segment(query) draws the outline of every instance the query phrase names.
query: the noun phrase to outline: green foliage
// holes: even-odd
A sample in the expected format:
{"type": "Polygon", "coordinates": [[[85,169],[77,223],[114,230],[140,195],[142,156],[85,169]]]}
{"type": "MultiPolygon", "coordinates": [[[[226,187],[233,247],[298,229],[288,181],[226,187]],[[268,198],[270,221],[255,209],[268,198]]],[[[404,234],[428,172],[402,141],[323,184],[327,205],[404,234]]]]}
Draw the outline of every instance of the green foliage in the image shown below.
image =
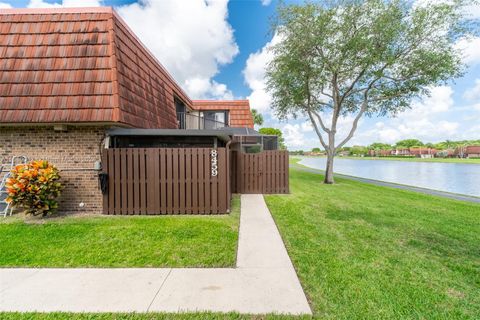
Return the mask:
{"type": "Polygon", "coordinates": [[[367,148],[370,150],[391,150],[392,148],[393,147],[389,144],[378,142],[377,142],[370,144],[367,148]]]}
{"type": "Polygon", "coordinates": [[[395,145],[396,148],[407,148],[424,146],[424,143],[421,141],[417,139],[406,139],[404,140],[398,141],[395,145]]]}
{"type": "Polygon", "coordinates": [[[363,146],[354,146],[350,148],[350,155],[357,156],[364,156],[368,155],[368,148],[363,146]]]}
{"type": "Polygon", "coordinates": [[[279,149],[285,150],[286,148],[286,144],[285,146],[283,135],[281,130],[276,128],[264,127],[266,128],[260,128],[259,131],[260,134],[269,135],[276,135],[278,138],[279,149]]]}
{"type": "Polygon", "coordinates": [[[25,213],[33,215],[40,215],[45,216],[57,209],[58,205],[56,199],[60,194],[62,186],[58,181],[60,177],[58,169],[44,160],[33,161],[27,164],[20,164],[14,167],[11,172],[11,177],[6,180],[6,187],[8,194],[7,200],[14,208],[21,207],[25,209],[25,213]]]}
{"type": "Polygon", "coordinates": [[[468,140],[456,141],[446,140],[446,141],[434,144],[434,147],[439,150],[454,149],[458,147],[471,146],[480,146],[480,140],[468,140]]]}
{"type": "Polygon", "coordinates": [[[317,147],[314,148],[313,147],[311,151],[314,153],[320,153],[321,151],[321,149],[317,147]]]}
{"type": "Polygon", "coordinates": [[[259,113],[258,112],[256,109],[251,109],[251,112],[253,119],[255,125],[263,125],[264,119],[263,120],[263,115],[259,113]]]}

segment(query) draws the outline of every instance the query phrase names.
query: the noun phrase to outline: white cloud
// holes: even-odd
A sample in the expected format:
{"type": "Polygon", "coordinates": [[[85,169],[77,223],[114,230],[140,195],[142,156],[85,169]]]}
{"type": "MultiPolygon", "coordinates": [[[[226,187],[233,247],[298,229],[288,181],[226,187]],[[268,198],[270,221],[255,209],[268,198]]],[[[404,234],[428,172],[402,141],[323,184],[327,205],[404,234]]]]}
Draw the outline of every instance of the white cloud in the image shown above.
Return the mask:
{"type": "Polygon", "coordinates": [[[261,4],[264,6],[268,6],[271,2],[271,0],[261,0],[261,4]]]}
{"type": "Polygon", "coordinates": [[[449,86],[440,86],[431,88],[431,96],[427,97],[412,103],[412,109],[402,113],[396,118],[376,122],[373,128],[357,131],[359,132],[352,141],[357,143],[368,144],[374,141],[378,141],[388,143],[393,143],[402,139],[412,138],[417,138],[421,140],[434,142],[449,139],[459,134],[458,130],[461,125],[455,121],[445,120],[445,116],[451,111],[454,104],[453,95],[453,89],[449,86]]]}
{"type": "MultiPolygon", "coordinates": [[[[228,13],[227,0],[191,0],[187,6],[182,1],[172,0],[140,0],[139,2],[115,8],[125,20],[129,26],[193,99],[209,98],[224,99],[232,99],[233,95],[226,85],[212,80],[219,70],[220,65],[230,64],[239,51],[233,35],[233,30],[227,20],[228,13]]],[[[59,7],[98,6],[104,2],[100,0],[59,0],[55,3],[48,3],[43,0],[31,0],[28,7],[59,7]]]]}
{"type": "Polygon", "coordinates": [[[470,19],[479,19],[480,17],[480,4],[478,3],[476,4],[472,4],[467,6],[465,10],[465,12],[466,16],[470,19]]]}
{"type": "Polygon", "coordinates": [[[307,122],[302,122],[301,127],[301,131],[304,132],[313,132],[313,127],[311,123],[306,121],[307,122]]]}
{"type": "Polygon", "coordinates": [[[413,102],[412,109],[403,114],[411,117],[426,116],[432,113],[445,112],[449,110],[454,104],[453,95],[453,89],[449,86],[439,86],[430,88],[430,96],[425,97],[421,100],[413,102]]]}
{"type": "Polygon", "coordinates": [[[462,53],[463,60],[465,64],[474,65],[480,63],[480,37],[472,36],[462,38],[456,42],[455,47],[458,50],[462,53]]]}
{"type": "Polygon", "coordinates": [[[98,0],[65,0],[52,3],[49,3],[42,0],[31,0],[28,5],[29,8],[44,8],[67,7],[92,7],[101,6],[103,2],[104,1],[98,0]]]}
{"type": "Polygon", "coordinates": [[[265,76],[266,67],[273,57],[273,55],[269,48],[280,41],[280,36],[274,35],[271,41],[266,44],[262,49],[254,53],[250,54],[247,60],[246,65],[243,71],[244,78],[246,83],[252,92],[248,98],[250,101],[250,105],[261,112],[265,112],[269,110],[271,102],[271,95],[266,91],[265,76]]]}
{"type": "Polygon", "coordinates": [[[13,7],[10,5],[11,4],[6,3],[0,2],[0,9],[8,9],[13,7]]]}
{"type": "Polygon", "coordinates": [[[206,96],[206,92],[209,98],[228,100],[233,99],[233,93],[229,90],[225,84],[222,84],[210,79],[204,78],[191,78],[185,80],[185,84],[184,89],[193,97],[202,98],[206,96]]]}
{"type": "Polygon", "coordinates": [[[475,100],[480,99],[480,79],[476,79],[475,81],[475,85],[472,87],[466,90],[464,94],[464,98],[468,100],[475,100]]]}
{"type": "Polygon", "coordinates": [[[290,148],[300,147],[304,145],[304,141],[305,139],[304,135],[301,131],[300,125],[298,124],[287,124],[285,125],[284,125],[282,129],[281,128],[285,141],[286,145],[290,148]]]}
{"type": "Polygon", "coordinates": [[[233,31],[227,20],[228,10],[226,0],[195,0],[186,5],[181,1],[173,0],[156,1],[152,0],[143,0],[139,3],[135,3],[117,8],[118,12],[132,29],[174,77],[193,98],[228,97],[232,94],[224,85],[211,80],[219,72],[219,66],[230,63],[239,51],[234,39],[233,31]]]}

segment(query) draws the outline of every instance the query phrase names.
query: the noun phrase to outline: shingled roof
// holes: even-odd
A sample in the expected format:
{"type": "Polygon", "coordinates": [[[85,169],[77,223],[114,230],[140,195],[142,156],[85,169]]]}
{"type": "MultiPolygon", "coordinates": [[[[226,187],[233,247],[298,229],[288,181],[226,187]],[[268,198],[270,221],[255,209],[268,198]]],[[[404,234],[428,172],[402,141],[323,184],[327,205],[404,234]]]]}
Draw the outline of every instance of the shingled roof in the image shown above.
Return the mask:
{"type": "Polygon", "coordinates": [[[192,106],[193,110],[203,111],[210,110],[222,110],[229,111],[229,126],[234,127],[242,127],[253,128],[254,126],[253,118],[250,109],[249,100],[192,100],[192,106]]]}
{"type": "Polygon", "coordinates": [[[187,106],[191,107],[191,101],[164,68],[145,47],[112,8],[25,9],[0,9],[0,123],[113,123],[142,128],[176,128],[177,124],[174,103],[174,95],[184,101],[187,106]]]}

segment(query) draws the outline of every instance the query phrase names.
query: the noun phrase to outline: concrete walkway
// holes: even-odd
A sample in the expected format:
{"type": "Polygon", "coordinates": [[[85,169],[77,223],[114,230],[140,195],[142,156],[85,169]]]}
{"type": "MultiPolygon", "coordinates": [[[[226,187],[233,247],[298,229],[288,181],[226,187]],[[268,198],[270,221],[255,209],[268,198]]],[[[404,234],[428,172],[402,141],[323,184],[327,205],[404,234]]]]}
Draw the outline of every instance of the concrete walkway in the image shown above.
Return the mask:
{"type": "MultiPolygon", "coordinates": [[[[453,193],[443,191],[424,188],[394,183],[371,179],[335,173],[334,176],[336,177],[348,179],[371,184],[405,190],[417,192],[451,199],[476,203],[480,203],[480,197],[478,197],[453,193]]],[[[303,171],[322,175],[326,172],[323,170],[311,168],[301,165],[291,164],[290,167],[303,171]]]]}
{"type": "Polygon", "coordinates": [[[242,195],[238,255],[236,268],[190,269],[186,268],[118,269],[0,269],[0,311],[32,311],[49,312],[53,311],[76,312],[183,312],[202,311],[251,313],[256,314],[274,313],[293,314],[311,314],[311,310],[276,226],[265,203],[262,195],[242,195]]]}

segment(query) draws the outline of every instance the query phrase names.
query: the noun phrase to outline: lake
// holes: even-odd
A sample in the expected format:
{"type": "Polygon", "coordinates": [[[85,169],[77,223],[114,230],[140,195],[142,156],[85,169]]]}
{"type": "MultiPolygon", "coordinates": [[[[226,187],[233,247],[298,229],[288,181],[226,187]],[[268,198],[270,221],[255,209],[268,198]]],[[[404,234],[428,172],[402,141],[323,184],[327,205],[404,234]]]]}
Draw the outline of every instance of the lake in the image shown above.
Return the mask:
{"type": "MultiPolygon", "coordinates": [[[[341,174],[407,185],[449,192],[474,196],[480,196],[480,165],[472,164],[449,163],[393,161],[385,160],[362,160],[335,158],[334,167],[334,172],[341,174]]],[[[322,157],[301,158],[303,159],[298,163],[312,168],[324,170],[326,163],[326,158],[322,157]]]]}

